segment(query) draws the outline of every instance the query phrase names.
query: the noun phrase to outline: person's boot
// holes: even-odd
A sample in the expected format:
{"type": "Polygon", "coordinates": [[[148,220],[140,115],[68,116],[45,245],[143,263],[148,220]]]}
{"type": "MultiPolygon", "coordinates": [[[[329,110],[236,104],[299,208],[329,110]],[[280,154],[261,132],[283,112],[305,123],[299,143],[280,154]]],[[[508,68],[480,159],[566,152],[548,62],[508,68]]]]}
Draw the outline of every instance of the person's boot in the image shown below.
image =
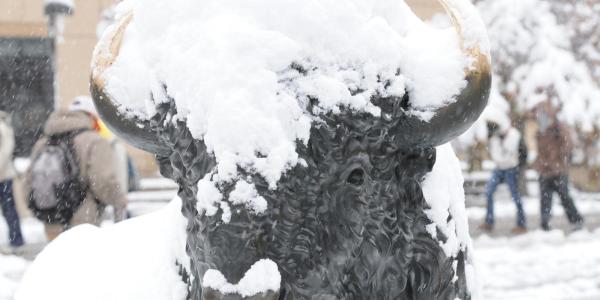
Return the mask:
{"type": "Polygon", "coordinates": [[[547,232],[551,231],[551,226],[550,228],[549,224],[541,224],[541,228],[542,230],[547,232]]]}
{"type": "Polygon", "coordinates": [[[489,232],[493,231],[494,227],[493,225],[486,223],[482,223],[484,224],[480,224],[478,227],[480,230],[489,232]]]}
{"type": "Polygon", "coordinates": [[[511,229],[511,233],[516,235],[521,234],[523,234],[527,232],[527,228],[523,226],[517,226],[511,229]]]}
{"type": "Polygon", "coordinates": [[[584,227],[584,222],[582,221],[578,221],[573,224],[572,232],[573,231],[578,231],[583,229],[584,227]]]}
{"type": "Polygon", "coordinates": [[[12,256],[10,255],[19,256],[23,256],[25,252],[25,249],[23,245],[19,246],[3,245],[1,245],[0,248],[0,254],[3,255],[12,256]]]}

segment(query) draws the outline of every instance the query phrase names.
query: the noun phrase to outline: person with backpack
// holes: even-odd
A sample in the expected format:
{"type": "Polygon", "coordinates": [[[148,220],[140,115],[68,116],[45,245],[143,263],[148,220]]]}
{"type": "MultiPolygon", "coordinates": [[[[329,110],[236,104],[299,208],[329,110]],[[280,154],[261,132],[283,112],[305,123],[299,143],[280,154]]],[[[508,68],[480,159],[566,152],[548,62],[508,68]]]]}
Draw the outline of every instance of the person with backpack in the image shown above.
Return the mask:
{"type": "Polygon", "coordinates": [[[76,104],[76,99],[69,111],[57,111],[50,116],[44,127],[44,137],[37,142],[33,149],[30,167],[26,177],[26,184],[29,196],[29,205],[36,217],[45,223],[45,229],[49,240],[53,240],[63,231],[73,226],[86,223],[100,225],[106,205],[110,205],[114,207],[115,222],[125,219],[126,214],[127,198],[118,175],[119,169],[115,153],[109,141],[101,137],[98,131],[98,117],[88,109],[76,104]]]}
{"type": "Polygon", "coordinates": [[[517,209],[517,225],[511,231],[516,234],[524,233],[527,231],[526,222],[526,218],[523,207],[522,200],[518,187],[519,149],[521,134],[507,121],[503,122],[499,121],[488,121],[489,150],[491,158],[495,162],[496,167],[486,187],[487,206],[487,210],[485,222],[479,228],[483,230],[490,231],[494,229],[494,194],[499,184],[504,183],[508,184],[512,197],[517,209]]]}
{"type": "Polygon", "coordinates": [[[95,117],[97,122],[97,126],[96,130],[100,135],[102,137],[109,142],[113,150],[116,166],[115,173],[117,177],[121,191],[124,195],[130,191],[130,181],[129,166],[130,158],[127,152],[125,145],[117,138],[113,134],[98,117],[92,98],[88,96],[77,96],[69,107],[69,110],[76,111],[83,111],[88,113],[95,117]]]}
{"type": "Polygon", "coordinates": [[[24,241],[21,230],[19,216],[16,209],[15,200],[13,194],[13,179],[16,175],[12,160],[15,143],[13,130],[9,114],[0,110],[0,206],[4,217],[7,223],[9,231],[9,240],[11,251],[15,250],[24,245],[24,241]]]}

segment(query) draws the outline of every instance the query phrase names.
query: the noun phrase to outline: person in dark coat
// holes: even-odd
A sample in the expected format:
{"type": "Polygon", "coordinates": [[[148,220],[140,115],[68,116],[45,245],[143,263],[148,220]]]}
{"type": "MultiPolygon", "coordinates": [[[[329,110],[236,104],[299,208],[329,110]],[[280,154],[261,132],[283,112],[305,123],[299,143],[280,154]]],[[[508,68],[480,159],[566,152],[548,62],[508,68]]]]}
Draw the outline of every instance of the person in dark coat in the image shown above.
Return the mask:
{"type": "Polygon", "coordinates": [[[573,147],[571,137],[567,127],[562,124],[557,117],[557,112],[548,101],[537,106],[534,111],[535,116],[539,127],[536,136],[538,148],[538,155],[533,167],[539,172],[539,179],[541,202],[541,226],[543,230],[550,230],[549,222],[551,217],[552,198],[555,191],[559,196],[566,215],[570,223],[573,224],[575,231],[583,227],[583,218],[578,211],[570,194],[569,189],[569,171],[573,147]]]}
{"type": "Polygon", "coordinates": [[[24,241],[21,230],[19,216],[16,209],[15,200],[13,194],[13,179],[16,175],[13,163],[12,157],[15,143],[13,130],[11,124],[9,115],[5,111],[0,111],[0,206],[4,217],[7,223],[9,231],[9,241],[11,249],[15,249],[24,245],[24,241]]]}

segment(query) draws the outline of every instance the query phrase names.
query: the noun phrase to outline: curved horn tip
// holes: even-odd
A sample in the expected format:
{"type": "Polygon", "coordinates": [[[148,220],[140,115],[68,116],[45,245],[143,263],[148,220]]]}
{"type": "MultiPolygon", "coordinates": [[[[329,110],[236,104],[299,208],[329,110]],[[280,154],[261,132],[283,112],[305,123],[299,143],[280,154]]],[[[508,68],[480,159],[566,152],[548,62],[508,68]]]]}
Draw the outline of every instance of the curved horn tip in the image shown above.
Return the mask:
{"type": "Polygon", "coordinates": [[[435,147],[448,142],[462,134],[476,121],[487,105],[492,80],[491,61],[484,34],[485,30],[483,23],[478,16],[474,16],[477,12],[474,6],[466,0],[438,0],[449,16],[459,36],[461,49],[465,56],[471,59],[472,64],[465,69],[465,79],[467,84],[456,97],[456,101],[438,109],[432,119],[427,122],[417,117],[408,117],[403,124],[405,128],[398,133],[398,144],[408,148],[421,147],[435,147]],[[465,46],[465,32],[462,27],[466,25],[481,26],[480,30],[474,29],[475,34],[469,33],[469,46],[465,46]],[[462,19],[468,16],[468,20],[462,19]]]}
{"type": "Polygon", "coordinates": [[[462,50],[467,56],[475,58],[481,55],[487,57],[489,63],[491,63],[489,47],[484,23],[479,16],[476,8],[469,0],[437,0],[444,9],[449,17],[453,26],[459,36],[462,50]],[[466,31],[463,29],[470,26],[470,30],[466,31]]]}
{"type": "Polygon", "coordinates": [[[168,147],[160,142],[157,133],[152,130],[149,121],[127,116],[120,111],[115,101],[106,90],[105,71],[114,63],[118,56],[120,51],[125,32],[134,15],[130,12],[123,16],[114,27],[110,28],[103,36],[99,42],[93,54],[93,67],[90,85],[90,91],[96,107],[100,116],[111,130],[126,141],[136,147],[148,152],[158,155],[167,155],[171,152],[168,147]]]}

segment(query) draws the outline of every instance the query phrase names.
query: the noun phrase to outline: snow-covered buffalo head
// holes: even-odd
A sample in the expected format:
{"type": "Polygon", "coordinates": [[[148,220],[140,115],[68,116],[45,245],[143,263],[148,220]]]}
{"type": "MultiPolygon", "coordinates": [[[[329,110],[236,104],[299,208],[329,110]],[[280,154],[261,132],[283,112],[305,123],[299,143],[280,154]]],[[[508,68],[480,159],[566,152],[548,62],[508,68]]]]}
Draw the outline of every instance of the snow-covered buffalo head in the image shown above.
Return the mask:
{"type": "MultiPolygon", "coordinates": [[[[468,298],[464,263],[466,252],[449,258],[438,244],[446,238],[439,230],[435,237],[425,228],[432,223],[424,212],[427,208],[420,183],[436,162],[436,148],[464,132],[478,117],[487,103],[491,82],[489,54],[476,43],[461,42],[463,55],[471,59],[471,67],[465,69],[465,85],[450,103],[435,109],[427,120],[414,113],[409,91],[402,97],[375,95],[369,101],[381,111],[379,115],[343,108],[338,112],[313,109],[320,99],[311,99],[305,107],[318,121],[312,124],[307,142],[297,141],[298,163],[283,174],[274,187],[264,176],[239,167],[239,181],[211,183],[217,161],[203,140],[193,137],[184,120],[172,118],[177,114],[177,107],[167,85],[162,91],[165,101],[157,102],[152,118],[144,119],[122,112],[108,91],[103,73],[117,60],[124,34],[133,16],[127,13],[101,42],[105,45],[95,53],[91,89],[99,113],[114,132],[135,146],[156,154],[162,174],[175,180],[180,186],[179,195],[183,200],[183,213],[188,219],[187,251],[191,259],[192,299],[443,299],[468,298]],[[213,198],[212,190],[217,191],[216,207],[199,209],[198,198],[213,198]]],[[[467,1],[438,0],[446,9],[460,37],[485,30],[472,20],[472,7],[467,1]]],[[[307,71],[305,66],[295,64],[288,67],[300,74],[307,71]]]]}

